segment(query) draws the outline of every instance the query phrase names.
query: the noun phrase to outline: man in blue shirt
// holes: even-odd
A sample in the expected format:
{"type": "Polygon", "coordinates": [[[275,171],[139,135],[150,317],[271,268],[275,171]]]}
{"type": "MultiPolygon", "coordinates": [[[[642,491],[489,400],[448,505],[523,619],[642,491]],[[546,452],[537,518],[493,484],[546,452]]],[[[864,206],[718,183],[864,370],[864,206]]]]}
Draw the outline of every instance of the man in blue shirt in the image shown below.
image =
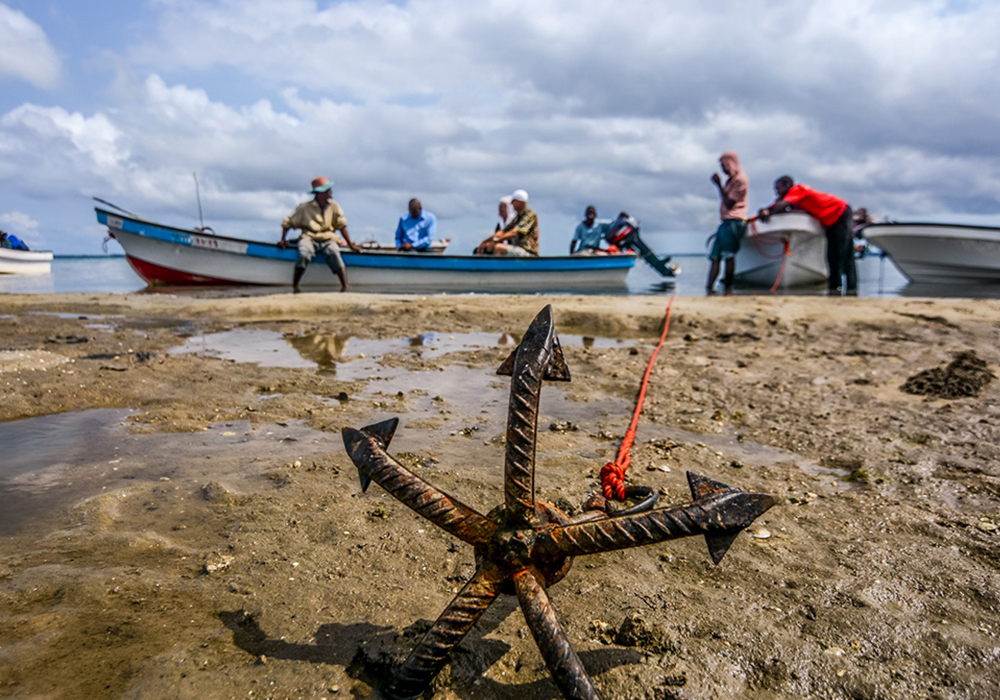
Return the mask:
{"type": "Polygon", "coordinates": [[[595,206],[591,205],[585,209],[585,219],[578,224],[570,244],[570,254],[592,254],[600,252],[610,225],[609,221],[596,219],[597,214],[595,206]]]}
{"type": "Polygon", "coordinates": [[[29,247],[17,237],[4,231],[0,230],[0,247],[17,250],[29,251],[29,247]]]}
{"type": "Polygon", "coordinates": [[[436,235],[436,216],[430,212],[423,211],[420,199],[415,198],[410,200],[408,207],[410,215],[400,218],[395,235],[397,250],[404,251],[429,252],[432,243],[436,235]]]}

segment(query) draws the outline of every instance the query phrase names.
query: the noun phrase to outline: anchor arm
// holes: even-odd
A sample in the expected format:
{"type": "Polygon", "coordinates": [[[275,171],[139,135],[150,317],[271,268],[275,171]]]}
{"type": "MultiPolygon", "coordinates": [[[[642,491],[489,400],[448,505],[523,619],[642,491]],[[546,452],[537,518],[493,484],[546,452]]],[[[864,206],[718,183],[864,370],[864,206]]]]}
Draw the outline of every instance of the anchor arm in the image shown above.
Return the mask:
{"type": "Polygon", "coordinates": [[[448,655],[461,641],[499,595],[504,573],[495,565],[485,564],[454,598],[435,623],[409,655],[384,691],[385,695],[393,700],[411,700],[421,697],[433,679],[447,662],[448,655]]]}
{"type": "Polygon", "coordinates": [[[528,568],[523,568],[512,574],[519,602],[528,625],[550,672],[565,698],[569,700],[601,700],[600,694],[571,645],[567,636],[556,616],[544,587],[534,573],[528,568]]]}
{"type": "Polygon", "coordinates": [[[695,500],[677,506],[653,510],[643,513],[547,528],[540,532],[535,544],[535,552],[541,557],[574,556],[630,548],[693,535],[705,535],[713,561],[719,563],[736,536],[776,502],[775,497],[765,494],[744,492],[689,472],[688,477],[695,500]]]}
{"type": "Polygon", "coordinates": [[[372,479],[398,500],[441,528],[473,546],[482,546],[489,542],[497,526],[492,520],[437,489],[415,475],[385,452],[386,440],[380,440],[375,431],[370,431],[366,428],[359,430],[345,427],[342,432],[346,450],[359,471],[364,489],[372,479]]]}

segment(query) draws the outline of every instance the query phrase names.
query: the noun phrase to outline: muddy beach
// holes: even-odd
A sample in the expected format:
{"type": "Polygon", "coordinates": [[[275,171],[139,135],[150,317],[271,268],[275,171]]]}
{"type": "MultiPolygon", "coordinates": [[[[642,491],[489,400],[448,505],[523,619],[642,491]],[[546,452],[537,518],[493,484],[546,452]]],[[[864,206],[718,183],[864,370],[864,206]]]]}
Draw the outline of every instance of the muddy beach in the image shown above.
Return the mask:
{"type": "MultiPolygon", "coordinates": [[[[538,497],[573,512],[598,488],[598,472],[616,453],[667,307],[663,297],[406,296],[312,294],[220,299],[137,294],[5,295],[0,334],[0,698],[368,698],[474,572],[473,550],[408,510],[375,484],[364,494],[339,432],[398,416],[401,424],[388,451],[418,475],[485,514],[501,502],[509,378],[495,375],[536,313],[550,302],[573,381],[544,385],[540,412],[536,483],[538,497]]],[[[702,537],[575,559],[571,572],[548,592],[570,640],[605,698],[995,698],[1000,692],[1000,382],[1000,303],[993,301],[742,296],[676,299],[668,339],[655,365],[633,452],[629,480],[659,490],[662,506],[688,500],[687,470],[745,490],[775,494],[780,502],[739,537],[719,565],[713,565],[702,537]]],[[[529,700],[559,698],[514,598],[503,596],[480,620],[432,686],[435,698],[529,700]]]]}

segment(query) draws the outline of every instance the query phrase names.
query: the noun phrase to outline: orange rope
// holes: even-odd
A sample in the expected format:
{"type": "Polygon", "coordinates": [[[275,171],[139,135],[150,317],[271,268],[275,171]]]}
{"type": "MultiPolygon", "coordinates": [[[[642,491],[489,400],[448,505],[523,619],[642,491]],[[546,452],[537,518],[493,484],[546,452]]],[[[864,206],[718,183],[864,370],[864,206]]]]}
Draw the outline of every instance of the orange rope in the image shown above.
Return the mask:
{"type": "Polygon", "coordinates": [[[600,475],[603,493],[608,500],[625,500],[625,492],[624,475],[631,462],[630,450],[636,436],[636,430],[646,391],[654,362],[667,337],[670,321],[671,311],[675,296],[671,296],[667,307],[664,327],[659,343],[652,354],[646,369],[630,426],[621,443],[616,460],[605,465],[601,470],[600,475]]]}
{"type": "Polygon", "coordinates": [[[778,274],[775,281],[770,290],[772,294],[776,292],[780,285],[787,261],[792,254],[790,247],[790,243],[787,238],[783,238],[783,253],[781,262],[779,268],[778,274]]]}

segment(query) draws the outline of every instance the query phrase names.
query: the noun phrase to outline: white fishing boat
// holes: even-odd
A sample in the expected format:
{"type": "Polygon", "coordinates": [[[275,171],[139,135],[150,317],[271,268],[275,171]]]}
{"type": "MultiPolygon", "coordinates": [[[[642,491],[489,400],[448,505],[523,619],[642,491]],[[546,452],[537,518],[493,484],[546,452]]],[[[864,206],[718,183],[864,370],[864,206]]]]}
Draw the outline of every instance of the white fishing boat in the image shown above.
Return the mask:
{"type": "MultiPolygon", "coordinates": [[[[359,291],[396,292],[460,291],[515,292],[570,292],[623,291],[627,289],[625,278],[638,259],[634,254],[587,256],[557,256],[521,257],[426,254],[406,252],[371,250],[359,253],[341,252],[351,287],[359,291]]],[[[96,208],[97,220],[108,227],[109,235],[121,245],[128,261],[136,273],[151,286],[196,285],[261,285],[290,286],[298,253],[294,247],[281,248],[274,244],[222,236],[202,230],[180,229],[96,208]]],[[[340,285],[320,255],[309,264],[301,281],[301,286],[331,288],[340,285]]]]}
{"type": "Polygon", "coordinates": [[[0,274],[20,274],[37,275],[50,273],[53,256],[52,251],[19,250],[4,248],[0,248],[0,274]]]}
{"type": "Polygon", "coordinates": [[[758,220],[752,221],[736,255],[735,281],[743,285],[773,287],[777,289],[819,285],[828,279],[826,260],[826,239],[823,227],[812,216],[800,211],[773,214],[768,222],[758,220]]]}
{"type": "Polygon", "coordinates": [[[867,226],[863,231],[867,240],[888,255],[899,269],[912,283],[1000,283],[1000,228],[982,226],[932,223],[880,223],[867,226]]]}

